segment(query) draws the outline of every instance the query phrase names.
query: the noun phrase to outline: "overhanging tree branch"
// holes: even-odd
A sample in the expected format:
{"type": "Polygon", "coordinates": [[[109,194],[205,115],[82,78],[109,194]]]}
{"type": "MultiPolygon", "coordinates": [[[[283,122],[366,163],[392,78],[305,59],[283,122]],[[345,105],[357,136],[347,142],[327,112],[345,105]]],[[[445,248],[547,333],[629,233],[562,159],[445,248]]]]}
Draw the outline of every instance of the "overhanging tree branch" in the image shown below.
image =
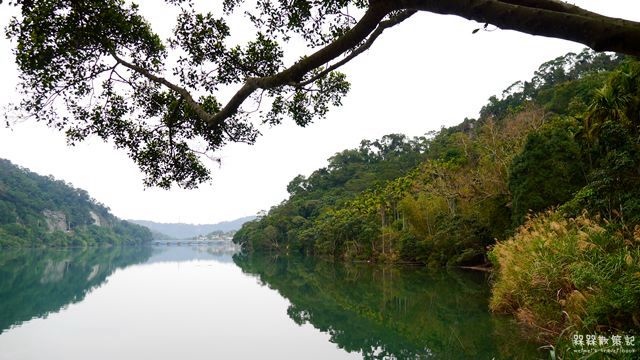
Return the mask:
{"type": "Polygon", "coordinates": [[[221,122],[228,118],[237,112],[241,104],[258,88],[265,89],[270,89],[289,84],[299,82],[308,73],[322,66],[355,47],[365,39],[377,28],[379,23],[393,10],[387,3],[370,7],[356,25],[342,36],[323,48],[299,61],[290,67],[273,76],[258,78],[249,78],[241,88],[229,101],[222,109],[211,118],[211,122],[221,122]]]}
{"type": "Polygon", "coordinates": [[[612,51],[635,55],[640,55],[640,23],[603,16],[560,1],[550,0],[440,0],[371,0],[370,7],[355,27],[339,39],[280,73],[269,77],[248,79],[243,86],[219,113],[211,118],[215,121],[223,121],[237,111],[239,107],[253,91],[259,88],[268,89],[289,84],[306,85],[322,77],[317,75],[310,80],[300,82],[296,80],[334,59],[369,37],[372,41],[366,43],[342,60],[320,74],[323,76],[352,60],[367,49],[383,30],[404,20],[417,11],[422,11],[450,15],[457,15],[468,19],[491,24],[503,29],[511,29],[531,34],[565,39],[582,43],[598,51],[612,51]],[[403,11],[396,19],[381,21],[390,11],[403,11]]]}
{"type": "Polygon", "coordinates": [[[147,69],[127,61],[123,59],[113,51],[111,55],[117,62],[125,67],[130,69],[156,83],[163,85],[179,94],[186,102],[203,120],[209,122],[212,116],[202,108],[198,102],[194,100],[192,96],[188,90],[173,83],[162,77],[157,76],[153,74],[147,69]]]}
{"type": "MultiPolygon", "coordinates": [[[[350,87],[345,75],[335,71],[369,49],[385,30],[402,22],[419,11],[456,16],[505,29],[579,42],[599,51],[605,50],[640,56],[640,23],[601,15],[558,0],[371,0],[367,3],[360,0],[293,1],[261,0],[256,13],[248,16],[258,31],[254,40],[235,46],[227,44],[231,30],[226,18],[210,13],[200,13],[193,8],[193,2],[165,0],[182,8],[172,37],[167,44],[154,32],[137,7],[126,0],[49,1],[15,0],[11,3],[22,8],[21,16],[13,19],[7,28],[7,35],[16,41],[16,61],[21,72],[21,88],[24,95],[21,107],[27,114],[75,136],[73,140],[81,140],[90,135],[97,135],[127,150],[146,175],[148,184],[169,186],[172,182],[192,186],[209,178],[209,173],[191,146],[201,140],[209,151],[216,151],[229,141],[253,143],[259,132],[240,107],[260,89],[270,100],[267,114],[260,112],[264,123],[279,124],[285,114],[302,126],[326,114],[330,105],[338,106],[350,87]],[[324,46],[287,67],[283,66],[284,43],[295,33],[310,46],[324,46]],[[115,58],[116,66],[128,69],[127,74],[116,71],[96,86],[102,75],[95,72],[95,61],[103,57],[115,58]],[[169,134],[155,130],[157,119],[173,111],[176,125],[169,134]],[[165,73],[169,50],[176,50],[180,57],[169,79],[165,73]],[[237,91],[224,105],[218,102],[218,88],[237,86],[237,91]],[[67,116],[52,108],[52,100],[60,96],[72,116],[67,116]],[[359,20],[345,12],[351,5],[363,11],[359,20]],[[168,137],[173,144],[173,153],[164,148],[168,137]]],[[[245,0],[224,0],[225,12],[242,5],[245,0]]]]}
{"type": "Polygon", "coordinates": [[[563,39],[578,42],[586,45],[597,51],[613,51],[638,56],[640,55],[640,23],[605,16],[584,10],[578,7],[561,2],[548,0],[445,0],[441,1],[425,0],[393,0],[398,9],[410,9],[448,15],[456,15],[467,19],[485,23],[489,23],[503,29],[508,29],[530,34],[563,39]]]}
{"type": "Polygon", "coordinates": [[[392,19],[382,21],[373,33],[368,38],[366,42],[350,53],[346,57],[325,69],[323,71],[307,80],[299,83],[293,83],[289,85],[297,87],[302,87],[310,84],[325,76],[331,72],[336,70],[356,57],[369,49],[380,35],[387,29],[399,24],[413,15],[417,11],[410,10],[406,10],[391,18],[392,19]]]}

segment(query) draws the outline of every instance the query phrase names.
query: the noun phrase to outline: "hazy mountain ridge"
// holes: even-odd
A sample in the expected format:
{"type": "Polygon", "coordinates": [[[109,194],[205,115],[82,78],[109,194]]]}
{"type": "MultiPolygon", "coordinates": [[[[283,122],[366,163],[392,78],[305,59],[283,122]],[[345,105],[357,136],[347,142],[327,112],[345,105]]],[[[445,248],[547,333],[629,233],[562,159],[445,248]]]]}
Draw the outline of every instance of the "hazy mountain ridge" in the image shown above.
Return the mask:
{"type": "Polygon", "coordinates": [[[214,231],[221,231],[226,232],[238,230],[243,224],[256,218],[255,216],[247,216],[229,221],[225,221],[213,224],[198,224],[176,223],[161,223],[144,220],[127,220],[130,222],[147,227],[154,232],[160,233],[176,239],[185,239],[208,234],[214,231]]]}

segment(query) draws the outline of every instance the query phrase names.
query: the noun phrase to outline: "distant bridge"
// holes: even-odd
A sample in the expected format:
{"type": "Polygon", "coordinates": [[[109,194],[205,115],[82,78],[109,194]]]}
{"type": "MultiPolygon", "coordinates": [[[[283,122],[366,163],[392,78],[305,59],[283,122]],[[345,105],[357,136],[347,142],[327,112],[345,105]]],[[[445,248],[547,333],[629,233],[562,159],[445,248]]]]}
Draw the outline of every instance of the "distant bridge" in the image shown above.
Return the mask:
{"type": "Polygon", "coordinates": [[[182,239],[178,240],[153,240],[153,245],[160,246],[205,246],[220,247],[237,248],[238,246],[234,244],[229,240],[213,240],[191,239],[182,239]]]}

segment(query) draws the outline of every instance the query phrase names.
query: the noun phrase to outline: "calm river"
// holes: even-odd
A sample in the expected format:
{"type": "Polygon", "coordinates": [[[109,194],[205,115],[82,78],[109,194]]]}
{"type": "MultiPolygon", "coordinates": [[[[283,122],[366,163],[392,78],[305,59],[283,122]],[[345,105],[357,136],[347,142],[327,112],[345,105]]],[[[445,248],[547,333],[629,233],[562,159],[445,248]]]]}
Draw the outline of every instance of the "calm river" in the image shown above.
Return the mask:
{"type": "Polygon", "coordinates": [[[487,310],[488,289],[486,275],[478,273],[446,271],[435,274],[413,267],[387,267],[362,264],[338,264],[294,258],[263,257],[224,253],[213,247],[164,247],[61,250],[0,251],[0,360],[39,359],[53,360],[98,359],[314,359],[528,359],[543,358],[534,345],[521,340],[519,331],[509,319],[490,315],[487,310]]]}

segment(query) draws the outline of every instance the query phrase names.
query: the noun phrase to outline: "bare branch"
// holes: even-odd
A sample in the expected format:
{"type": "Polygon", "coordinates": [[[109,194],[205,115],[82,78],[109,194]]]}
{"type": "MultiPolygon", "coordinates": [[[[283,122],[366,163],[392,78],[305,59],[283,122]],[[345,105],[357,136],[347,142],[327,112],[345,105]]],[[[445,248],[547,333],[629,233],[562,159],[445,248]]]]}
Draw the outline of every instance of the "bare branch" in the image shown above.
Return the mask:
{"type": "Polygon", "coordinates": [[[245,83],[223,108],[211,118],[211,122],[221,122],[236,113],[241,104],[257,89],[270,89],[289,84],[299,82],[307,73],[324,65],[346,52],[352,49],[367,38],[378,26],[385,16],[393,10],[392,3],[381,2],[373,5],[368,9],[357,24],[343,35],[331,43],[309,56],[302,59],[290,67],[277,74],[271,76],[258,78],[248,78],[245,83]]]}
{"type": "Polygon", "coordinates": [[[495,25],[502,29],[514,30],[534,35],[559,38],[584,44],[598,51],[611,51],[640,56],[640,23],[621,19],[613,18],[590,12],[576,6],[553,0],[443,0],[439,1],[427,0],[393,0],[396,9],[410,9],[448,15],[456,15],[471,20],[495,25]]]}
{"type": "Polygon", "coordinates": [[[412,10],[406,10],[388,20],[382,21],[373,33],[369,37],[364,44],[353,51],[347,56],[338,62],[330,66],[318,74],[303,82],[288,84],[297,87],[303,87],[316,81],[331,72],[336,70],[367,50],[371,47],[376,40],[385,30],[402,22],[410,17],[418,11],[412,10]]]}
{"type": "Polygon", "coordinates": [[[212,120],[212,116],[202,108],[202,107],[198,102],[194,100],[190,93],[184,88],[174,84],[164,78],[152,74],[149,70],[129,62],[121,58],[114,52],[110,53],[118,63],[142,75],[152,81],[165,86],[179,94],[186,102],[188,106],[194,110],[199,117],[210,124],[210,125],[216,122],[212,120]]]}

